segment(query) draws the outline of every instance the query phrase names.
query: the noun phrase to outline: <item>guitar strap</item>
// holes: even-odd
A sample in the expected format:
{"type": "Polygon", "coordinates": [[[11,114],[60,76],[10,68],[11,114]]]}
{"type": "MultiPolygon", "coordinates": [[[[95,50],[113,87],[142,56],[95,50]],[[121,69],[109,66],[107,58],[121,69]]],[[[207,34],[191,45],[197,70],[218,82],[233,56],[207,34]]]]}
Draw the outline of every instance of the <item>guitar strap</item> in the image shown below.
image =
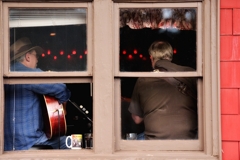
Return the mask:
{"type": "MultiPolygon", "coordinates": [[[[197,100],[197,96],[195,92],[193,92],[191,88],[185,83],[184,82],[177,79],[173,77],[162,77],[162,79],[163,79],[169,83],[170,84],[178,88],[178,91],[185,95],[187,95],[191,97],[196,100],[197,100]]],[[[157,70],[162,71],[168,71],[167,69],[162,67],[157,67],[159,68],[154,71],[156,72],[157,70]]]]}

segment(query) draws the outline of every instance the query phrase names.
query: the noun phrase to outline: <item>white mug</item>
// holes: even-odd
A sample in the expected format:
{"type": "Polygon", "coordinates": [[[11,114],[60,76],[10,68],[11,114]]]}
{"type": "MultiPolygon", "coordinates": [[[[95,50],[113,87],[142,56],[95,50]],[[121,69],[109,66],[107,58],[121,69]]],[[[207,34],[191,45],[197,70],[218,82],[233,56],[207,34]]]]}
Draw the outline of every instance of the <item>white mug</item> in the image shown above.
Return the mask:
{"type": "Polygon", "coordinates": [[[82,134],[72,134],[71,136],[67,136],[66,140],[65,143],[66,141],[66,145],[68,148],[75,149],[81,149],[82,147],[82,134]],[[71,141],[71,145],[68,145],[68,139],[72,140],[71,141]]]}
{"type": "Polygon", "coordinates": [[[127,133],[126,135],[126,139],[129,140],[136,140],[137,138],[137,133],[127,133]]]}

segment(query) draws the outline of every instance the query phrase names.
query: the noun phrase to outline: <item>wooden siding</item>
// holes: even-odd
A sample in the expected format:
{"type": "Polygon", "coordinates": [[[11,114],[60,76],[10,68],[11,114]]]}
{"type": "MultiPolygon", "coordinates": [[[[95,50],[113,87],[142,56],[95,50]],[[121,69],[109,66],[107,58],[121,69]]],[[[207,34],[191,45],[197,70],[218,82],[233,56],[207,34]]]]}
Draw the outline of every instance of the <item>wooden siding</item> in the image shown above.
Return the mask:
{"type": "Polygon", "coordinates": [[[240,0],[221,0],[220,7],[220,61],[221,83],[221,117],[222,123],[222,160],[235,160],[240,159],[240,112],[239,108],[240,106],[239,102],[240,94],[240,41],[240,0]]]}

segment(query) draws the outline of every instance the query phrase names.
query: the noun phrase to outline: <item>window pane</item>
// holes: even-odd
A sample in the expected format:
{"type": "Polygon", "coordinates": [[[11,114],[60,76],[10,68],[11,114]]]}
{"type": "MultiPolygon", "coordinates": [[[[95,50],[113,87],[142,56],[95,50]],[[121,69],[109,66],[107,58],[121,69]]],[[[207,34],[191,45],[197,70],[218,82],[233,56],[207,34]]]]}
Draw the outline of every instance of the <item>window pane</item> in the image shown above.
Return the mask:
{"type": "MultiPolygon", "coordinates": [[[[76,9],[10,9],[9,13],[10,39],[10,43],[12,47],[10,47],[11,55],[11,63],[19,61],[20,57],[30,50],[32,49],[36,49],[38,56],[38,62],[37,67],[45,71],[87,71],[87,55],[86,32],[86,9],[82,8],[76,9]],[[22,42],[16,41],[23,37],[27,37],[29,41],[20,41],[22,42]],[[41,47],[43,49],[36,48],[35,46],[41,47]]],[[[17,71],[13,66],[10,71],[17,71]]]]}
{"type": "Polygon", "coordinates": [[[179,88],[182,88],[170,83],[166,78],[153,77],[151,78],[145,77],[140,78],[121,78],[121,131],[122,139],[128,139],[127,137],[129,133],[136,133],[140,141],[142,136],[145,132],[146,139],[181,139],[179,140],[188,139],[198,139],[198,116],[196,88],[196,78],[182,78],[178,77],[178,80],[182,80],[180,81],[187,85],[184,91],[179,88]],[[141,119],[140,123],[132,118],[131,114],[139,117],[136,117],[141,119]]]}
{"type": "Polygon", "coordinates": [[[93,124],[92,123],[92,83],[82,83],[78,84],[4,84],[5,99],[4,134],[4,150],[26,150],[31,149],[33,145],[44,146],[50,146],[55,149],[59,149],[59,133],[61,136],[61,143],[65,144],[65,136],[73,134],[82,134],[82,148],[87,147],[84,140],[85,136],[85,133],[92,133],[93,124]],[[62,106],[58,105],[67,99],[66,109],[62,106]],[[57,142],[54,145],[53,141],[57,142]]]}
{"type": "Polygon", "coordinates": [[[134,86],[136,82],[137,78],[121,78],[121,135],[122,139],[127,139],[127,134],[131,133],[135,133],[139,134],[143,132],[144,132],[144,125],[143,123],[139,124],[139,125],[134,122],[128,109],[131,101],[131,97],[134,86]]]}
{"type": "Polygon", "coordinates": [[[149,56],[148,50],[151,44],[155,41],[161,40],[170,43],[173,49],[173,57],[172,62],[181,65],[190,67],[196,70],[196,52],[197,54],[196,45],[196,8],[150,8],[136,9],[130,8],[132,9],[120,9],[120,71],[128,72],[141,71],[152,71],[151,62],[149,56]]]}

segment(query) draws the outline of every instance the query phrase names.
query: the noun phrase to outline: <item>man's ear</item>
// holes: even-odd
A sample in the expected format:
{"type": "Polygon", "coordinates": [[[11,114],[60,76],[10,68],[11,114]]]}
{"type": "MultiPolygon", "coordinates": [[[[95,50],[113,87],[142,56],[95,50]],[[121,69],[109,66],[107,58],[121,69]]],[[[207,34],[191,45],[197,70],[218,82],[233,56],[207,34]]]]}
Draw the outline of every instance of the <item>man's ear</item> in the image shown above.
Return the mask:
{"type": "Polygon", "coordinates": [[[30,59],[30,52],[28,52],[25,54],[25,58],[27,62],[28,61],[29,63],[30,59]]]}
{"type": "Polygon", "coordinates": [[[155,68],[154,65],[155,67],[155,62],[153,57],[151,56],[150,55],[151,65],[152,63],[152,68],[155,69],[155,68]]]}

